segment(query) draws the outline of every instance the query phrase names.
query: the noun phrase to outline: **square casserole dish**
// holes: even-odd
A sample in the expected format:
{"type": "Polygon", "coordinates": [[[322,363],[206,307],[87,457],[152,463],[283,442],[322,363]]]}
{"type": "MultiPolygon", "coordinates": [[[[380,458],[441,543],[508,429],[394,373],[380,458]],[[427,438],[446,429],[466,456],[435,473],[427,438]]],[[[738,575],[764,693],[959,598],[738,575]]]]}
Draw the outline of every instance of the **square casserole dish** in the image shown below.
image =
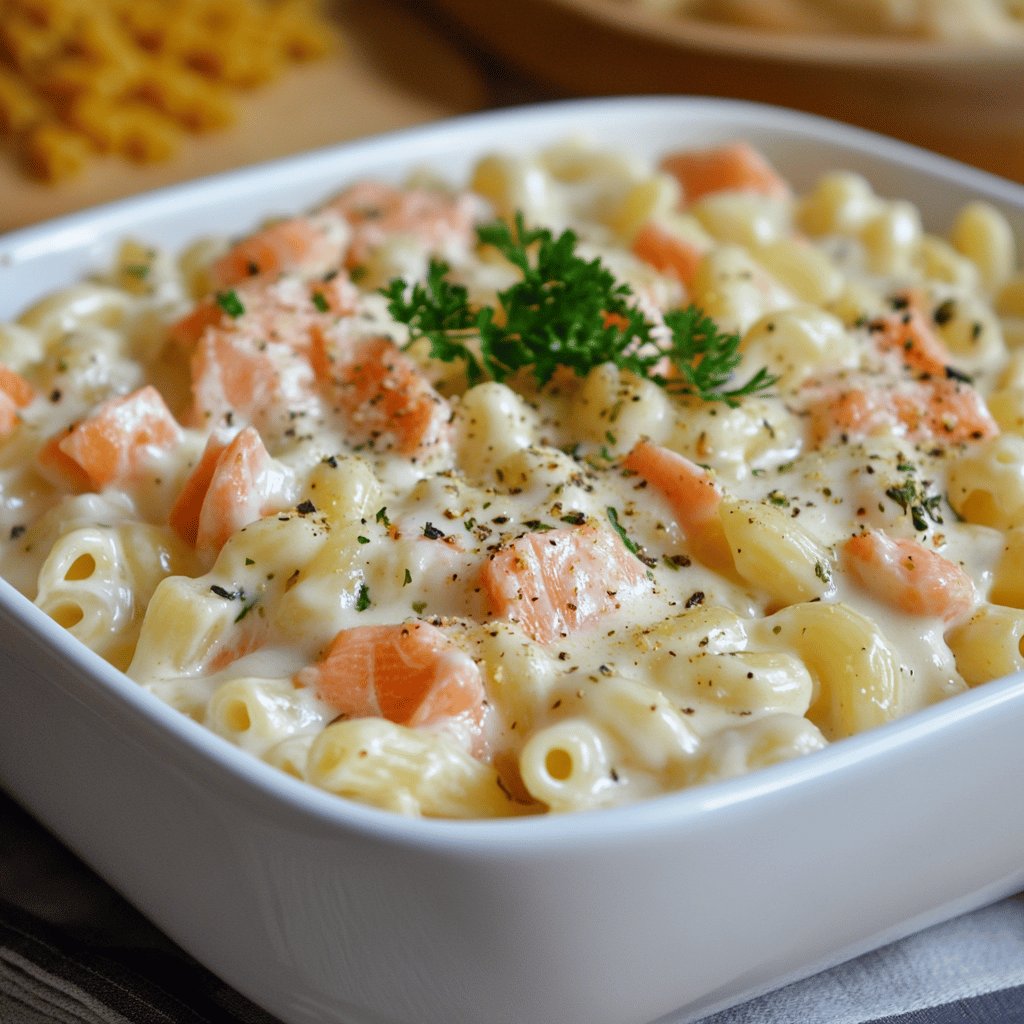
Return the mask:
{"type": "MultiPolygon", "coordinates": [[[[1024,888],[1024,797],[1006,781],[1024,775],[1024,677],[1000,680],[793,762],[633,806],[571,815],[484,822],[410,820],[322,793],[256,760],[150,696],[73,639],[7,584],[0,582],[0,632],[6,664],[0,678],[0,783],[184,949],[287,1024],[539,1024],[632,1024],[693,1020],[1024,888]]],[[[573,102],[478,115],[322,151],[133,199],[25,230],[0,240],[0,317],[11,318],[38,297],[103,266],[125,234],[174,248],[210,229],[238,233],[272,214],[304,210],[351,179],[372,174],[396,180],[416,165],[427,164],[460,181],[475,158],[489,151],[532,150],[576,133],[641,154],[745,136],[802,189],[826,171],[844,167],[867,175],[880,193],[913,199],[932,228],[943,228],[968,198],[984,198],[1001,208],[1024,241],[1024,189],[899,143],[807,115],[751,104],[706,99],[648,98],[573,102]]]]}

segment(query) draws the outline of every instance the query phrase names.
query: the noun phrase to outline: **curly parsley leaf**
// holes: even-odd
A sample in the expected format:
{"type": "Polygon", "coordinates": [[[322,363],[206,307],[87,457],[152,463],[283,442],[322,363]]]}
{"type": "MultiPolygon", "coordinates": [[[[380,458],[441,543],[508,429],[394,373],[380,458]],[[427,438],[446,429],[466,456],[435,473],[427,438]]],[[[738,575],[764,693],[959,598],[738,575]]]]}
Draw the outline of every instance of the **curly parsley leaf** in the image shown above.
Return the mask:
{"type": "Polygon", "coordinates": [[[582,377],[598,366],[609,362],[674,392],[695,394],[705,400],[735,404],[738,398],[769,388],[776,380],[763,367],[739,387],[727,388],[741,360],[738,335],[725,333],[695,305],[665,314],[666,331],[658,330],[636,306],[634,294],[599,258],[587,260],[577,252],[578,237],[569,229],[556,236],[546,228],[528,228],[519,212],[511,224],[501,221],[477,227],[479,243],[495,247],[520,273],[520,279],[497,295],[497,306],[472,307],[465,287],[449,280],[449,266],[432,259],[425,282],[409,286],[399,278],[382,290],[393,318],[409,327],[411,342],[425,336],[430,342],[432,357],[447,361],[463,359],[471,386],[487,376],[501,382],[521,369],[529,369],[541,387],[563,366],[582,377]],[[668,376],[662,372],[666,356],[674,372],[668,376]]]}
{"type": "Polygon", "coordinates": [[[714,321],[693,304],[683,309],[675,310],[665,313],[664,320],[671,333],[671,343],[667,353],[678,378],[656,380],[671,391],[694,393],[707,401],[722,401],[730,404],[739,398],[771,387],[776,380],[763,366],[742,385],[732,389],[726,389],[742,359],[739,349],[740,339],[739,334],[722,332],[714,321]]]}
{"type": "Polygon", "coordinates": [[[547,229],[527,229],[520,213],[512,225],[501,222],[477,228],[480,242],[495,247],[523,275],[521,279],[497,295],[502,316],[490,316],[480,335],[486,370],[499,381],[523,367],[530,367],[539,384],[546,384],[561,365],[581,376],[606,361],[643,373],[649,360],[629,351],[635,347],[634,339],[648,335],[649,325],[629,301],[631,293],[599,259],[587,260],[577,254],[578,237],[568,229],[556,238],[547,229]]]}
{"type": "Polygon", "coordinates": [[[467,288],[447,280],[450,268],[445,262],[431,259],[425,282],[414,284],[410,291],[403,279],[394,279],[381,292],[388,300],[388,308],[394,320],[408,325],[411,340],[426,336],[430,343],[430,356],[448,363],[458,358],[465,360],[470,384],[478,383],[483,378],[483,372],[475,354],[463,339],[472,338],[480,331],[483,318],[482,311],[474,311],[470,306],[467,288]]]}

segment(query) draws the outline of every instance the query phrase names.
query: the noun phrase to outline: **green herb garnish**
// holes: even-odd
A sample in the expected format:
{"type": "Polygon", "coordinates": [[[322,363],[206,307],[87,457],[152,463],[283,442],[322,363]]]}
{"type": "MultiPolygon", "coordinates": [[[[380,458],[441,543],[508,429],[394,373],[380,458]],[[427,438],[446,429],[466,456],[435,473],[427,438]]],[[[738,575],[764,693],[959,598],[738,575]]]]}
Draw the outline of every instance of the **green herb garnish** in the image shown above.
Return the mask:
{"type": "Polygon", "coordinates": [[[909,476],[902,485],[887,488],[885,494],[898,505],[910,517],[915,530],[923,532],[929,528],[929,522],[939,525],[943,524],[940,495],[926,493],[925,486],[909,476]]]}
{"type": "Polygon", "coordinates": [[[664,318],[670,337],[665,338],[635,305],[633,292],[598,259],[586,260],[576,252],[577,236],[569,229],[556,237],[546,228],[527,229],[521,212],[511,225],[501,221],[477,227],[479,243],[493,246],[520,271],[521,279],[497,295],[498,306],[471,306],[467,288],[450,280],[447,263],[431,260],[425,282],[410,286],[398,278],[382,290],[393,318],[409,327],[410,344],[420,338],[429,339],[431,357],[445,361],[464,360],[470,385],[488,377],[500,382],[522,369],[530,369],[539,385],[548,384],[559,367],[567,367],[580,377],[601,364],[612,363],[676,393],[696,394],[706,401],[723,401],[733,406],[738,398],[769,388],[776,380],[763,367],[739,387],[728,388],[740,360],[738,335],[721,332],[715,322],[694,306],[668,312],[664,318]],[[666,357],[673,370],[667,377],[662,371],[666,357]]]}
{"type": "Polygon", "coordinates": [[[223,311],[233,318],[237,318],[245,313],[245,308],[234,289],[225,291],[217,292],[215,298],[218,305],[223,311]]]}
{"type": "Polygon", "coordinates": [[[606,509],[606,513],[610,523],[628,550],[633,554],[638,557],[640,556],[640,549],[636,544],[629,536],[624,528],[619,521],[617,509],[609,505],[606,509]]]}
{"type": "Polygon", "coordinates": [[[362,583],[359,588],[355,605],[356,612],[362,612],[369,608],[371,604],[369,589],[366,583],[362,583]]]}
{"type": "MultiPolygon", "coordinates": [[[[425,283],[415,283],[407,295],[407,283],[400,278],[392,281],[381,293],[389,300],[388,308],[395,319],[410,326],[410,342],[420,337],[427,337],[431,344],[431,357],[449,362],[461,357],[466,363],[470,384],[478,383],[484,375],[476,355],[466,343],[485,323],[484,311],[475,312],[471,309],[467,290],[464,286],[452,283],[446,278],[450,268],[445,262],[431,258],[425,283]]],[[[493,310],[488,310],[488,318],[493,315],[493,310]]]]}
{"type": "Polygon", "coordinates": [[[312,300],[313,304],[318,311],[322,313],[328,312],[330,308],[329,302],[322,292],[316,290],[312,295],[312,300]]]}

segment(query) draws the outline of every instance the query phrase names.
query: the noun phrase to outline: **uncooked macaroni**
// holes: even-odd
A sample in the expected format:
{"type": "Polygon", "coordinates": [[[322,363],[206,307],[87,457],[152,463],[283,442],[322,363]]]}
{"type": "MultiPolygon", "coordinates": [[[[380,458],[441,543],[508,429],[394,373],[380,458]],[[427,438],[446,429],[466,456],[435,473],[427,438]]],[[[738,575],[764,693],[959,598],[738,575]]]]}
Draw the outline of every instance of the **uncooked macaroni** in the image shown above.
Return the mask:
{"type": "Polygon", "coordinates": [[[655,163],[568,142],[531,156],[489,154],[461,189],[421,175],[401,186],[353,181],[311,213],[268,222],[243,239],[205,238],[178,255],[127,240],[110,270],[42,300],[0,329],[0,571],[49,615],[144,688],[256,757],[328,791],[405,814],[450,817],[510,816],[609,807],[728,777],[809,753],[1024,667],[1024,282],[1009,222],[991,204],[971,202],[940,236],[905,199],[878,195],[863,177],[836,170],[800,196],[745,143],[670,152],[655,163]]]}
{"type": "Polygon", "coordinates": [[[6,137],[31,174],[52,182],[79,172],[90,157],[98,153],[115,153],[140,163],[164,159],[176,152],[185,132],[207,132],[233,123],[236,113],[235,89],[250,89],[274,78],[291,62],[324,55],[332,45],[333,29],[314,0],[0,0],[0,138],[6,137]]]}

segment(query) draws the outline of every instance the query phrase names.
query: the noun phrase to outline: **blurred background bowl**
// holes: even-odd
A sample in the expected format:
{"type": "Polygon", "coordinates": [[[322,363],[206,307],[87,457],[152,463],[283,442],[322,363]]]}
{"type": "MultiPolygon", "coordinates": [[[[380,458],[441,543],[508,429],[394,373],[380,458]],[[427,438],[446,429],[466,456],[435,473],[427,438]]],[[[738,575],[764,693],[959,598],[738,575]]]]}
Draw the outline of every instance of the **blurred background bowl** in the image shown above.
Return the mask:
{"type": "Polygon", "coordinates": [[[889,37],[786,35],[701,21],[648,9],[620,0],[513,0],[494,4],[471,0],[434,0],[437,5],[482,47],[543,85],[572,96],[657,93],[710,95],[757,100],[817,113],[909,141],[1016,180],[1024,181],[1024,43],[945,42],[889,37]]]}

